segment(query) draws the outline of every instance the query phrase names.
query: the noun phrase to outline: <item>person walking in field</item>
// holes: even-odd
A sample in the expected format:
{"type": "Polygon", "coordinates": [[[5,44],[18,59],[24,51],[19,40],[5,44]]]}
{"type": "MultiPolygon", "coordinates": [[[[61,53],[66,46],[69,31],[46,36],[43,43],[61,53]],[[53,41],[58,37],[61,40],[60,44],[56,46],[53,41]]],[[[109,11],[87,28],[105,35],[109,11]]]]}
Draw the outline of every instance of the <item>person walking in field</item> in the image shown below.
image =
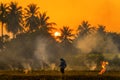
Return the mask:
{"type": "Polygon", "coordinates": [[[64,73],[64,71],[67,66],[66,62],[62,57],[60,60],[60,66],[59,64],[60,70],[60,71],[63,75],[64,73]]]}

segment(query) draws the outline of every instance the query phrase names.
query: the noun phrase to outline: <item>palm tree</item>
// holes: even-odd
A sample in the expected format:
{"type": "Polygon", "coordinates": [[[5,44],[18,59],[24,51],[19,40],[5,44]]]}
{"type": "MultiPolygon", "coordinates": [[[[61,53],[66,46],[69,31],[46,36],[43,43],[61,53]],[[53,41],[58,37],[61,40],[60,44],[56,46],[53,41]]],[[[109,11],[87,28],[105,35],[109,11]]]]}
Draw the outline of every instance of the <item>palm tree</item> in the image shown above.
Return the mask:
{"type": "Polygon", "coordinates": [[[62,26],[64,27],[60,29],[61,36],[59,37],[58,37],[61,42],[60,41],[61,48],[59,48],[63,50],[60,50],[64,52],[62,53],[66,53],[71,52],[69,53],[75,52],[74,49],[73,44],[72,44],[75,37],[75,35],[73,33],[73,29],[69,29],[71,28],[67,26],[62,26]]]}
{"type": "Polygon", "coordinates": [[[6,19],[8,7],[7,4],[0,3],[0,21],[2,25],[1,26],[1,31],[2,43],[3,41],[3,27],[6,22],[6,19]]]}
{"type": "Polygon", "coordinates": [[[99,47],[94,48],[94,50],[92,51],[96,52],[101,53],[105,52],[107,47],[106,46],[108,39],[107,41],[108,38],[106,34],[105,28],[106,27],[102,25],[98,25],[98,28],[96,30],[96,36],[95,36],[97,40],[96,39],[97,43],[96,41],[97,45],[98,46],[100,47],[98,48],[99,47]]]}
{"type": "Polygon", "coordinates": [[[3,46],[2,37],[0,37],[0,51],[3,50],[4,47],[3,46]]]}
{"type": "Polygon", "coordinates": [[[105,42],[107,38],[106,30],[105,32],[105,26],[102,25],[98,25],[98,27],[96,31],[97,31],[97,36],[104,40],[105,42]]]}
{"type": "Polygon", "coordinates": [[[20,6],[18,6],[18,4],[14,2],[11,2],[9,6],[7,18],[7,26],[6,27],[7,31],[12,33],[14,38],[15,38],[15,36],[17,33],[22,31],[23,30],[22,23],[22,7],[20,6]]]}
{"type": "Polygon", "coordinates": [[[71,29],[67,26],[63,26],[63,28],[61,30],[60,28],[61,34],[60,38],[61,42],[66,44],[67,43],[72,43],[73,40],[75,36],[73,33],[73,30],[71,29]]]}
{"type": "Polygon", "coordinates": [[[26,25],[25,25],[28,29],[29,27],[29,31],[32,32],[38,29],[39,25],[38,20],[38,14],[39,10],[38,12],[39,6],[38,8],[36,4],[30,4],[26,7],[28,8],[25,8],[26,13],[25,16],[26,25]]]}
{"type": "Polygon", "coordinates": [[[47,13],[45,11],[44,13],[40,13],[39,16],[39,28],[41,32],[45,35],[45,34],[48,35],[49,35],[49,31],[51,31],[52,29],[56,29],[52,27],[52,26],[57,24],[53,22],[49,22],[47,21],[51,18],[45,14],[47,13]]]}
{"type": "Polygon", "coordinates": [[[104,34],[105,36],[106,31],[105,30],[105,26],[101,25],[98,25],[97,32],[98,33],[103,36],[104,34]]]}
{"type": "Polygon", "coordinates": [[[81,25],[80,24],[77,30],[78,30],[78,36],[82,36],[82,37],[87,35],[91,33],[94,29],[94,27],[90,27],[91,25],[87,22],[89,21],[83,21],[81,25]]]}

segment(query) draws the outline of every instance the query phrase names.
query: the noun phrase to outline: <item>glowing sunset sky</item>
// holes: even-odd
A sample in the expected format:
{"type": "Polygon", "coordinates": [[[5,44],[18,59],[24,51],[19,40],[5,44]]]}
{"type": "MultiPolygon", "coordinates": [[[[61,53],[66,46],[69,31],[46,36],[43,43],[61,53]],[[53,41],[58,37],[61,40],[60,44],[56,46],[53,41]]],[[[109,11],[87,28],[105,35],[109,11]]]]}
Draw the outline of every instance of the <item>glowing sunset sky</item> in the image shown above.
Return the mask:
{"type": "Polygon", "coordinates": [[[120,32],[120,4],[120,0],[0,0],[2,2],[7,3],[11,1],[14,1],[18,2],[18,5],[25,7],[29,4],[32,3],[38,4],[36,5],[39,6],[41,11],[43,12],[46,11],[48,16],[50,17],[50,22],[55,22],[57,25],[57,27],[62,27],[63,25],[68,26],[70,26],[72,28],[78,27],[79,24],[81,24],[81,21],[85,20],[89,21],[90,24],[94,26],[98,26],[96,25],[101,24],[105,25],[107,30],[109,31],[113,31],[120,32]]]}

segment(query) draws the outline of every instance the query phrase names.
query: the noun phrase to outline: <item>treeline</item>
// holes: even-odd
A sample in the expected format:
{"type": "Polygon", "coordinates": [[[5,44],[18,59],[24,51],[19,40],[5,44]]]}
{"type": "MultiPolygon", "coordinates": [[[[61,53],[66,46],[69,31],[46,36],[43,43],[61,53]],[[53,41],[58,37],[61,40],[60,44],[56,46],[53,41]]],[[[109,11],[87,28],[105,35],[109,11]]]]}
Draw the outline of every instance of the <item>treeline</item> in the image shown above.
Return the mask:
{"type": "Polygon", "coordinates": [[[46,15],[46,12],[42,13],[40,11],[39,7],[35,4],[31,4],[27,5],[27,7],[23,9],[21,5],[20,7],[17,3],[14,2],[8,3],[10,4],[2,3],[0,5],[0,16],[1,28],[1,32],[2,36],[0,38],[0,42],[1,58],[0,62],[4,64],[6,63],[13,64],[17,63],[26,62],[30,63],[31,59],[34,63],[37,63],[33,65],[39,64],[38,60],[41,61],[43,60],[45,64],[48,64],[49,61],[53,61],[58,58],[67,55],[73,55],[81,53],[119,53],[120,49],[120,34],[115,32],[108,32],[105,30],[105,26],[101,25],[96,26],[94,27],[87,22],[89,21],[83,21],[78,27],[75,34],[74,35],[74,30],[72,29],[68,26],[64,26],[57,31],[60,31],[61,35],[56,37],[52,35],[53,33],[53,31],[58,30],[53,26],[57,24],[53,22],[49,22],[50,17],[46,15]],[[10,38],[10,36],[4,34],[5,29],[4,31],[5,28],[8,33],[12,33],[13,38],[10,38]]]}

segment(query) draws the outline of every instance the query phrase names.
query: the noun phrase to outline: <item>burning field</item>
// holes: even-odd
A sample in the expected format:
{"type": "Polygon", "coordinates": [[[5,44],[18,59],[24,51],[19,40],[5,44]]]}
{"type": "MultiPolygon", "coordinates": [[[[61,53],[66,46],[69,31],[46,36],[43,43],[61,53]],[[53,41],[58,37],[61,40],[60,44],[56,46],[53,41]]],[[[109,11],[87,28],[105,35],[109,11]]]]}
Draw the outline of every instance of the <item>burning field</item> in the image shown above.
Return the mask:
{"type": "Polygon", "coordinates": [[[65,74],[63,75],[58,71],[32,71],[26,74],[20,71],[0,71],[0,80],[120,80],[120,71],[108,71],[101,75],[98,74],[98,71],[65,71],[65,74]]]}
{"type": "MultiPolygon", "coordinates": [[[[47,65],[47,63],[41,63],[41,65],[37,67],[35,64],[33,67],[32,63],[25,63],[21,64],[22,67],[19,66],[21,65],[16,65],[16,66],[11,64],[5,66],[9,66],[6,69],[0,70],[0,80],[120,80],[120,67],[118,65],[114,65],[112,61],[108,59],[108,60],[101,62],[98,65],[95,61],[97,57],[93,58],[93,57],[97,55],[87,56],[90,58],[86,59],[86,55],[82,55],[82,60],[80,55],[74,58],[74,56],[69,56],[65,57],[65,58],[67,62],[67,66],[65,70],[65,72],[63,75],[60,71],[59,63],[52,63],[47,65]],[[69,57],[71,58],[66,58],[69,57]],[[84,58],[85,56],[85,60],[84,58]],[[90,59],[92,58],[92,60],[90,59]]],[[[59,62],[58,60],[57,62],[59,62]]],[[[3,67],[5,67],[4,65],[3,67]]]]}
{"type": "MultiPolygon", "coordinates": [[[[58,44],[53,45],[53,42],[48,43],[50,39],[41,37],[34,41],[36,43],[33,45],[32,39],[29,43],[29,40],[25,39],[28,41],[23,44],[22,44],[18,41],[12,41],[15,43],[8,46],[7,47],[9,48],[0,52],[0,80],[120,80],[120,53],[116,47],[111,40],[108,39],[108,41],[104,42],[105,40],[104,39],[100,37],[100,40],[98,40],[98,36],[94,37],[96,35],[89,35],[84,39],[80,39],[75,45],[70,47],[62,45],[57,43],[58,44]],[[65,59],[66,64],[65,68],[65,72],[64,74],[64,69],[62,68],[60,60],[61,60],[61,58],[65,59]],[[102,48],[103,44],[101,45],[102,41],[101,43],[102,39],[105,46],[106,44],[105,50],[102,48]],[[24,47],[22,46],[26,43],[26,47],[24,47]],[[16,44],[18,48],[16,50],[15,47],[16,44]],[[30,45],[31,43],[31,47],[30,45]]],[[[54,34],[56,35],[56,36],[61,34],[58,33],[54,34]]]]}

